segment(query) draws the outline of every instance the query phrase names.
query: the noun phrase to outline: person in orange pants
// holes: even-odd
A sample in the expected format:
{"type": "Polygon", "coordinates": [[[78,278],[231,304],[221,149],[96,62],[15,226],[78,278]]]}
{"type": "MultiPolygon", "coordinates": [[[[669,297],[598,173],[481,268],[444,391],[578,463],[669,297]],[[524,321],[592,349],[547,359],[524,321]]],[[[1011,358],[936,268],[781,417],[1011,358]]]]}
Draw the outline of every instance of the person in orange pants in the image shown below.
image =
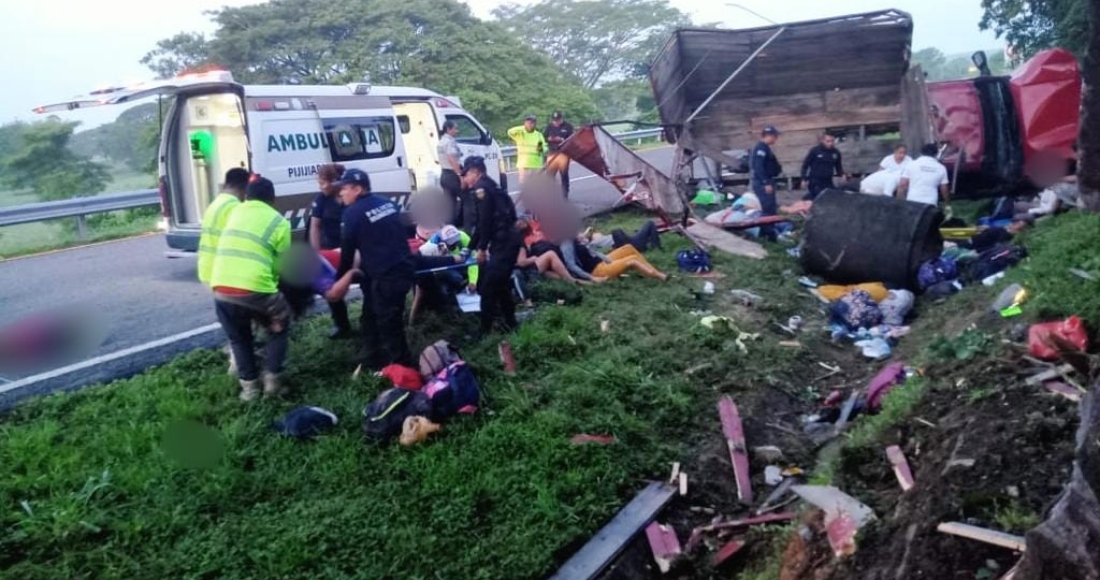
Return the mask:
{"type": "Polygon", "coordinates": [[[634,247],[628,244],[614,250],[609,255],[604,255],[591,249],[583,244],[571,241],[563,245],[562,249],[567,258],[575,258],[577,266],[595,278],[611,279],[616,278],[631,270],[644,276],[665,281],[669,277],[649,263],[643,255],[634,247]],[[568,250],[566,246],[573,246],[568,250]]]}

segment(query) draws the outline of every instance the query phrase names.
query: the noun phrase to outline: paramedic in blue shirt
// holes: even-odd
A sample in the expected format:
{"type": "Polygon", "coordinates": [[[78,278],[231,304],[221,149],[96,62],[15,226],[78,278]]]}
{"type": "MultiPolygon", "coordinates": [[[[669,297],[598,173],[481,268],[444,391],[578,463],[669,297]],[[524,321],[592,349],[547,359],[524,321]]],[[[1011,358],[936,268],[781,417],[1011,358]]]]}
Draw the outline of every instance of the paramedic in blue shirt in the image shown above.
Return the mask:
{"type": "MultiPolygon", "coordinates": [[[[389,364],[413,365],[405,333],[404,314],[407,295],[414,285],[414,262],[406,237],[400,209],[392,200],[371,192],[371,182],[366,172],[355,168],[347,170],[335,185],[340,188],[340,198],[346,207],[343,224],[340,263],[335,279],[339,279],[354,267],[356,251],[360,257],[359,269],[363,274],[359,283],[364,295],[360,326],[364,343],[363,366],[377,372],[389,364]]],[[[327,295],[326,300],[344,296],[327,295]]]]}
{"type": "Polygon", "coordinates": [[[779,212],[775,194],[775,178],[781,174],[782,169],[776,157],[771,148],[775,143],[779,135],[778,129],[769,125],[764,128],[761,135],[761,140],[754,147],[751,154],[752,189],[760,201],[763,216],[774,216],[779,212]]]}
{"type": "MultiPolygon", "coordinates": [[[[340,179],[345,170],[342,164],[325,164],[318,169],[317,179],[320,192],[314,199],[310,209],[308,232],[310,245],[317,251],[339,249],[341,245],[341,229],[344,207],[340,200],[340,188],[332,185],[340,179]]],[[[343,300],[328,303],[335,327],[328,336],[333,339],[343,339],[351,336],[351,327],[347,303],[343,300]]]]}

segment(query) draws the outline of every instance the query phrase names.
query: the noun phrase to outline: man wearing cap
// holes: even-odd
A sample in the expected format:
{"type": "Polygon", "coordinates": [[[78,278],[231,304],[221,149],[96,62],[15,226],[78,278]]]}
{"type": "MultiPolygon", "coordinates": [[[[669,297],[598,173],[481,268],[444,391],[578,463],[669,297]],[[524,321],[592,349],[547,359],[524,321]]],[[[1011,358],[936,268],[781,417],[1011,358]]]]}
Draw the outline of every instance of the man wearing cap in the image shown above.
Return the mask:
{"type": "MultiPolygon", "coordinates": [[[[407,343],[403,318],[407,295],[414,285],[415,267],[401,218],[401,210],[392,200],[371,192],[371,182],[366,172],[355,168],[347,170],[336,184],[340,189],[341,200],[347,207],[344,214],[340,263],[335,279],[340,279],[355,266],[355,256],[358,251],[360,262],[358,268],[363,274],[359,283],[364,295],[360,324],[364,342],[363,366],[375,372],[393,363],[410,366],[413,362],[407,343]]],[[[337,292],[326,295],[326,299],[343,298],[348,288],[344,287],[337,292]]]]}
{"type": "Polygon", "coordinates": [[[754,147],[751,154],[752,189],[760,201],[763,216],[773,216],[777,214],[778,208],[775,193],[775,178],[782,174],[782,169],[771,147],[776,141],[779,135],[779,131],[776,127],[769,125],[762,130],[761,139],[754,147]]]}
{"type": "Polygon", "coordinates": [[[490,333],[497,314],[503,316],[506,329],[510,331],[516,328],[515,305],[511,291],[510,279],[522,244],[522,236],[516,227],[517,217],[515,206],[510,196],[486,175],[486,169],[483,157],[474,156],[466,159],[463,166],[463,182],[472,191],[479,203],[478,215],[480,223],[470,243],[477,250],[477,263],[483,266],[479,273],[478,289],[481,299],[481,331],[483,335],[490,333]]]}
{"type": "Polygon", "coordinates": [[[238,372],[241,401],[252,401],[259,395],[259,371],[254,350],[255,340],[252,327],[253,320],[266,327],[269,338],[266,345],[263,378],[263,393],[265,397],[281,395],[283,390],[279,379],[286,356],[291,312],[287,301],[279,290],[279,261],[291,246],[291,228],[289,222],[271,206],[276,198],[271,180],[257,177],[247,187],[244,201],[231,212],[220,235],[210,274],[210,285],[214,291],[217,318],[228,337],[238,372]]]}
{"type": "Polygon", "coordinates": [[[551,121],[544,130],[544,135],[548,145],[550,153],[547,159],[546,166],[552,172],[560,173],[563,192],[566,198],[568,198],[570,186],[569,171],[570,159],[560,151],[562,143],[574,134],[574,127],[565,120],[561,111],[555,111],[551,117],[551,121]]]}
{"type": "Polygon", "coordinates": [[[521,186],[528,176],[542,169],[544,165],[543,156],[548,148],[544,135],[536,129],[537,118],[533,115],[527,115],[523,125],[511,128],[506,132],[515,144],[517,151],[516,164],[518,171],[521,186]]]}

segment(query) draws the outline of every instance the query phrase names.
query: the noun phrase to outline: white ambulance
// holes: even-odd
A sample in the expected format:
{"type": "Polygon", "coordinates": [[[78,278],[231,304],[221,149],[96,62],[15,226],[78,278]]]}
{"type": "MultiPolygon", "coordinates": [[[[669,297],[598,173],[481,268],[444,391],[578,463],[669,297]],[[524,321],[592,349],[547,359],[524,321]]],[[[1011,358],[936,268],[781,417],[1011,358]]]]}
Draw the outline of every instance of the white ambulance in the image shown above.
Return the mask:
{"type": "Polygon", "coordinates": [[[159,190],[171,257],[194,255],[198,245],[201,215],[218,191],[226,171],[234,167],[246,168],[273,181],[277,193],[276,207],[288,218],[296,232],[306,229],[309,204],[318,191],[316,172],[321,165],[334,162],[364,170],[371,176],[373,191],[395,198],[405,208],[418,187],[438,184],[441,168],[435,150],[444,121],[454,121],[460,130],[457,139],[463,157],[474,155],[484,156],[491,177],[506,188],[506,176],[500,147],[488,130],[465,110],[456,97],[446,97],[422,88],[374,86],[367,82],[330,86],[308,85],[242,85],[235,82],[230,72],[217,69],[129,87],[100,90],[72,100],[36,108],[35,113],[53,113],[104,105],[125,104],[151,97],[172,97],[165,113],[159,152],[159,190]]]}

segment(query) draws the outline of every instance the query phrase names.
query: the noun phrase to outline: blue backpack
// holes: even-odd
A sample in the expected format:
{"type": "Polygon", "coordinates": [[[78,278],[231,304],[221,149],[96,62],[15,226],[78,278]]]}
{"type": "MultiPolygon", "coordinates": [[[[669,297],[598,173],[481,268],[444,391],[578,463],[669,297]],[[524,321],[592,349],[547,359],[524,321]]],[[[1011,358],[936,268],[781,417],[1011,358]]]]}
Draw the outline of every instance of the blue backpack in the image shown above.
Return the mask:
{"type": "Polygon", "coordinates": [[[465,414],[472,414],[476,411],[481,399],[481,388],[473,372],[465,362],[459,361],[450,364],[442,370],[430,381],[424,386],[421,392],[430,400],[433,412],[432,420],[436,422],[442,422],[460,413],[465,414]]]}
{"type": "Polygon", "coordinates": [[[698,274],[711,272],[712,268],[711,260],[709,254],[702,250],[694,249],[692,250],[683,250],[677,253],[676,259],[680,270],[698,274]]]}

